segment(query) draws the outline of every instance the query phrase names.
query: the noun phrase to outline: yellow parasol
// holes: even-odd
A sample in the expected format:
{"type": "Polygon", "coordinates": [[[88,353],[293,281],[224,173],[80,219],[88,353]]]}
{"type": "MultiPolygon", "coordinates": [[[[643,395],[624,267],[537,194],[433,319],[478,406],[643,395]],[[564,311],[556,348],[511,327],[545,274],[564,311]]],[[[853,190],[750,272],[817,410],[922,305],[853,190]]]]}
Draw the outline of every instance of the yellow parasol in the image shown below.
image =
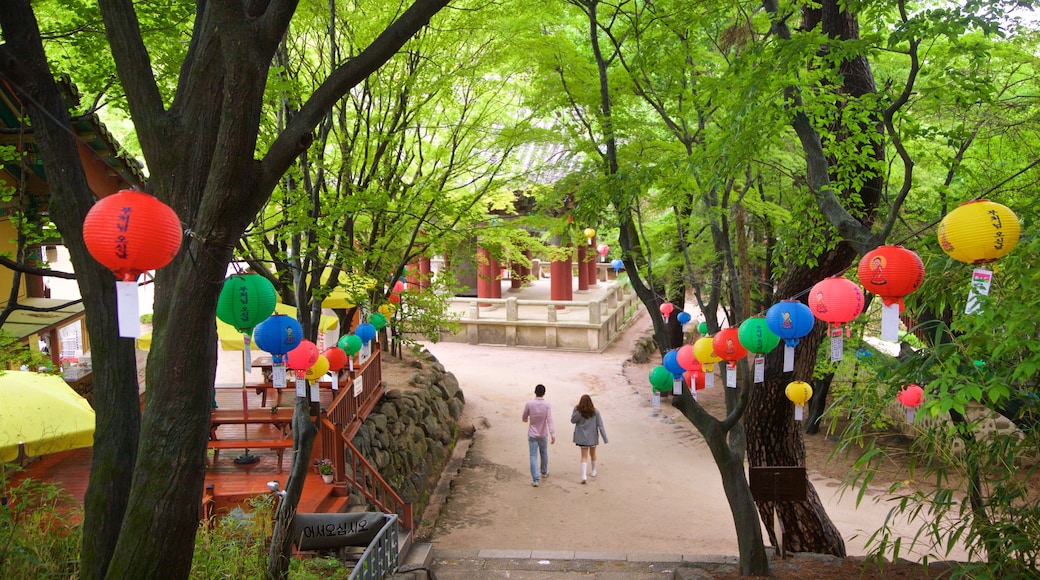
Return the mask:
{"type": "Polygon", "coordinates": [[[0,374],[0,461],[7,462],[15,460],[20,456],[19,447],[23,447],[25,456],[37,456],[72,449],[92,446],[95,427],[95,413],[87,401],[70,387],[60,375],[21,371],[7,371],[0,374]]]}

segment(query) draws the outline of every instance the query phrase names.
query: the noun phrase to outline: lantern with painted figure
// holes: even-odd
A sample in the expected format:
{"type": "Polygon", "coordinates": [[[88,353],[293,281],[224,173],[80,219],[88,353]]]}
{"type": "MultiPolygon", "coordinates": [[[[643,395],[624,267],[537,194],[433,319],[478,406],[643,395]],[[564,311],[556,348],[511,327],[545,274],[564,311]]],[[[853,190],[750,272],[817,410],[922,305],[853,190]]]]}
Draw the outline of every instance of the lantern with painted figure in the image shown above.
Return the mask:
{"type": "Polygon", "coordinates": [[[831,331],[831,361],[843,361],[843,344],[844,334],[849,330],[843,326],[861,314],[864,306],[864,296],[860,287],[853,282],[843,277],[829,277],[815,284],[810,291],[809,300],[809,307],[815,317],[829,324],[831,331]]]}
{"type": "Polygon", "coordinates": [[[899,314],[905,309],[903,297],[917,290],[923,282],[924,274],[924,266],[917,254],[899,245],[884,245],[864,254],[858,265],[857,274],[861,285],[867,290],[881,297],[883,302],[881,330],[881,340],[898,342],[899,314]]]}
{"type": "Polygon", "coordinates": [[[724,360],[716,354],[713,349],[712,337],[703,337],[694,342],[693,347],[695,358],[702,364],[702,368],[705,374],[706,387],[711,389],[714,385],[714,381],[713,364],[724,360]]]}
{"type": "Polygon", "coordinates": [[[803,418],[803,409],[806,402],[812,397],[813,391],[812,386],[803,381],[793,381],[786,386],[785,393],[786,397],[795,404],[795,420],[800,422],[803,418]]]}
{"type": "Polygon", "coordinates": [[[785,343],[783,372],[793,371],[794,365],[794,348],[799,344],[800,340],[811,332],[816,321],[810,308],[801,302],[794,300],[785,300],[771,306],[766,313],[766,321],[768,329],[782,339],[785,343]]]}
{"type": "Polygon", "coordinates": [[[272,381],[275,388],[284,388],[286,384],[284,356],[301,343],[303,335],[302,327],[295,319],[290,316],[282,314],[274,314],[257,325],[254,331],[254,341],[258,347],[272,355],[272,381]]]}
{"type": "Polygon", "coordinates": [[[755,354],[753,375],[755,384],[764,382],[765,359],[763,355],[773,350],[780,343],[780,337],[771,331],[764,317],[751,317],[740,324],[738,331],[738,337],[742,345],[746,347],[748,351],[755,354]]]}
{"type": "Polygon", "coordinates": [[[972,282],[966,307],[966,313],[971,314],[979,310],[979,298],[989,293],[993,272],[985,266],[1005,256],[1012,251],[1017,244],[1020,234],[1020,224],[1016,215],[1006,206],[985,199],[965,202],[945,216],[937,229],[938,239],[943,250],[953,259],[980,267],[973,269],[972,282]]]}
{"type": "Polygon", "coordinates": [[[297,346],[286,354],[286,367],[295,371],[298,378],[304,378],[307,372],[314,364],[317,360],[319,353],[317,346],[312,342],[308,340],[301,340],[297,346]]]}
{"type": "Polygon", "coordinates": [[[677,349],[676,359],[680,366],[685,370],[701,370],[701,364],[697,359],[694,352],[694,348],[692,344],[688,344],[682,346],[677,349]]]}
{"type": "Polygon", "coordinates": [[[906,407],[906,417],[907,423],[912,424],[915,418],[916,408],[922,404],[924,395],[922,387],[916,384],[910,384],[903,387],[896,396],[897,401],[906,407]]]}
{"type": "Polygon", "coordinates": [[[140,313],[137,280],[140,274],[161,268],[170,263],[179,251],[182,237],[182,228],[178,216],[170,207],[151,195],[140,191],[122,190],[101,199],[91,207],[84,219],[82,236],[89,253],[116,276],[117,308],[117,319],[120,337],[140,338],[140,313]]]}
{"type": "Polygon", "coordinates": [[[726,370],[726,386],[730,388],[737,388],[737,372],[735,362],[748,356],[748,351],[740,342],[738,328],[731,327],[720,330],[712,339],[712,347],[715,354],[723,360],[727,361],[726,370]]]}

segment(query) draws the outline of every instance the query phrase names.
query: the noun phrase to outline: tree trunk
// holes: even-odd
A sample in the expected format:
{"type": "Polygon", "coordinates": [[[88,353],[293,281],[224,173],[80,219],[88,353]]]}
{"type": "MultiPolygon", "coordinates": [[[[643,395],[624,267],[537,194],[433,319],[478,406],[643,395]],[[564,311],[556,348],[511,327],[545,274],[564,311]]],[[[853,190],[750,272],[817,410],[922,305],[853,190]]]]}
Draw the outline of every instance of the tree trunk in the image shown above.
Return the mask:
{"type": "Polygon", "coordinates": [[[311,456],[318,428],[310,419],[310,405],[308,397],[296,397],[292,428],[294,443],[294,449],[290,469],[290,474],[285,486],[285,494],[279,503],[269,553],[268,574],[269,578],[287,579],[288,576],[293,538],[292,533],[296,509],[302,494],[304,483],[309,472],[308,460],[311,456]]]}
{"type": "Polygon", "coordinates": [[[39,154],[47,168],[50,216],[61,232],[76,272],[85,309],[86,328],[91,338],[96,422],[91,473],[84,501],[85,509],[80,564],[81,578],[103,578],[113,555],[133,477],[140,427],[140,409],[134,340],[118,338],[114,276],[89,255],[82,241],[82,223],[94,200],[83,171],[66,104],[47,65],[37,24],[28,0],[13,0],[0,3],[0,22],[5,40],[0,67],[6,78],[14,81],[12,88],[28,109],[39,154]]]}

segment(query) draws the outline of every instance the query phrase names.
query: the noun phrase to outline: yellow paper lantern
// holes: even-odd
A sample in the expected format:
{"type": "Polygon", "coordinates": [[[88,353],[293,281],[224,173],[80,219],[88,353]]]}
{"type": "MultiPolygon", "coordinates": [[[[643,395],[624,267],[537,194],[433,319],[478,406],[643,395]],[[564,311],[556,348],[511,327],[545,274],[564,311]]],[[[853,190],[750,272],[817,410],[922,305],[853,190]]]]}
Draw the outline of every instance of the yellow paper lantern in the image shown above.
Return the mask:
{"type": "Polygon", "coordinates": [[[316,362],[308,370],[305,376],[308,380],[313,381],[318,380],[322,377],[329,371],[330,365],[329,361],[323,354],[319,354],[316,362]]]}
{"type": "Polygon", "coordinates": [[[377,308],[378,312],[388,319],[393,317],[396,311],[396,305],[389,303],[384,303],[377,308]]]}
{"type": "Polygon", "coordinates": [[[800,407],[805,405],[811,397],[813,392],[811,385],[802,381],[793,381],[786,386],[785,393],[787,398],[800,407]]]}
{"type": "Polygon", "coordinates": [[[956,260],[970,264],[984,264],[996,261],[1011,252],[1019,240],[1020,232],[1020,224],[1016,215],[1006,206],[987,200],[976,200],[962,204],[949,213],[938,226],[937,233],[941,247],[950,256],[956,260]]]}
{"type": "Polygon", "coordinates": [[[712,371],[712,364],[724,360],[715,354],[712,337],[703,337],[694,342],[693,347],[695,358],[704,365],[704,369],[707,373],[712,371]]]}

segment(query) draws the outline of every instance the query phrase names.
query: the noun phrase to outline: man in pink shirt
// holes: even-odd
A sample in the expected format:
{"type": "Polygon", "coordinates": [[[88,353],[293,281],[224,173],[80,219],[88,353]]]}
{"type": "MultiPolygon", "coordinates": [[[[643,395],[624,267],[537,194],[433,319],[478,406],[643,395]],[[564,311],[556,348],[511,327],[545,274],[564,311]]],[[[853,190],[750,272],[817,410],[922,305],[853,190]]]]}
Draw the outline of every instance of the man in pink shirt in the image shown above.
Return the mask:
{"type": "Polygon", "coordinates": [[[551,411],[551,405],[543,399],[546,390],[544,385],[538,384],[535,388],[535,399],[527,402],[523,410],[522,420],[529,423],[528,435],[530,458],[530,468],[534,487],[539,486],[540,478],[548,476],[548,442],[555,443],[555,431],[551,411]],[[536,458],[540,456],[540,467],[536,462],[536,458]]]}

